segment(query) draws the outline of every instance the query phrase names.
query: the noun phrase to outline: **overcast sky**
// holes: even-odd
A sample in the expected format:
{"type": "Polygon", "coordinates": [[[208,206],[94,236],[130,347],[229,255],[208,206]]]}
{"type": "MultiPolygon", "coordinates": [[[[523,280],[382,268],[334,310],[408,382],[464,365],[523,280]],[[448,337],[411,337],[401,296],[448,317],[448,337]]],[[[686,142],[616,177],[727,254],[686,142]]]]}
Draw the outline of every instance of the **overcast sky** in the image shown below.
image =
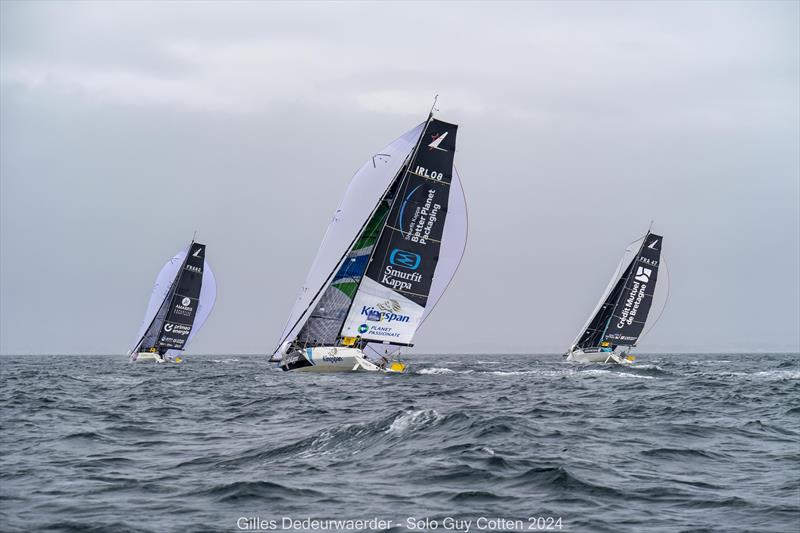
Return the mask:
{"type": "Polygon", "coordinates": [[[670,302],[659,324],[641,343],[641,351],[800,350],[800,6],[799,2],[447,3],[279,3],[0,2],[0,353],[124,353],[132,346],[158,269],[198,231],[219,282],[216,308],[188,353],[265,353],[273,348],[345,186],[363,160],[424,118],[435,94],[439,94],[439,118],[460,124],[456,159],[467,197],[471,229],[466,255],[453,284],[415,339],[418,352],[560,352],[567,348],[595,304],[628,243],[645,232],[651,220],[662,235],[671,278],[670,302]]]}

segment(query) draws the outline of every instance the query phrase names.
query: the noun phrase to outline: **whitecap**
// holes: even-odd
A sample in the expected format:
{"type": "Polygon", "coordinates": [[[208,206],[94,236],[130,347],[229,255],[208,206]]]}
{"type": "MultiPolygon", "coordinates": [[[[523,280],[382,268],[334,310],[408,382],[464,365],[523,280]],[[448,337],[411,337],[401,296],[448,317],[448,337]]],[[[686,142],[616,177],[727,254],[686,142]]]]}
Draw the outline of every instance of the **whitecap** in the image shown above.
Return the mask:
{"type": "Polygon", "coordinates": [[[402,433],[406,431],[410,428],[417,427],[436,420],[441,417],[435,409],[423,409],[419,410],[405,411],[395,418],[385,432],[388,433],[402,433]]]}
{"type": "Polygon", "coordinates": [[[434,367],[432,368],[425,368],[421,369],[416,373],[423,374],[431,374],[435,375],[448,374],[454,374],[456,373],[453,369],[445,368],[434,367]]]}

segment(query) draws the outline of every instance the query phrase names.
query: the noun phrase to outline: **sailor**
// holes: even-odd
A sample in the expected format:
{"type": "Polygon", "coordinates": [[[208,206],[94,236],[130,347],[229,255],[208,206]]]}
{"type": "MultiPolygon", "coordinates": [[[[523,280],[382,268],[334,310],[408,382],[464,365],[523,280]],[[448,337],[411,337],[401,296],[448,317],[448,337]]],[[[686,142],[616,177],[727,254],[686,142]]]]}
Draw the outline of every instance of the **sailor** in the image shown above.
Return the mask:
{"type": "Polygon", "coordinates": [[[389,362],[388,353],[388,349],[385,349],[385,353],[381,357],[381,361],[377,366],[382,369],[386,367],[389,362]]]}

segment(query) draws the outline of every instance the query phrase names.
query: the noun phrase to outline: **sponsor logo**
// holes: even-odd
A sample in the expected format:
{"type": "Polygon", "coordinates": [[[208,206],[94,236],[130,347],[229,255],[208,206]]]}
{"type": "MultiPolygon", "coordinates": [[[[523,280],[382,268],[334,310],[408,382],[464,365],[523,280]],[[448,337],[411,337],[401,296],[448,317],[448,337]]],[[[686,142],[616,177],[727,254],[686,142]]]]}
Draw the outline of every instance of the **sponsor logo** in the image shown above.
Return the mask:
{"type": "Polygon", "coordinates": [[[186,325],[170,323],[166,323],[163,328],[166,333],[172,333],[173,335],[186,336],[190,333],[191,329],[191,325],[186,325]]]}
{"type": "Polygon", "coordinates": [[[393,299],[389,299],[375,306],[382,311],[391,312],[401,312],[402,308],[398,301],[393,299]]]}
{"type": "Polygon", "coordinates": [[[369,330],[369,326],[366,324],[361,324],[358,329],[358,332],[361,334],[365,333],[369,330]]]}
{"type": "Polygon", "coordinates": [[[647,283],[649,282],[652,271],[651,269],[642,267],[641,266],[637,268],[636,275],[634,279],[642,283],[647,283]]]}
{"type": "Polygon", "coordinates": [[[407,196],[401,208],[400,217],[400,223],[404,238],[413,242],[423,245],[427,245],[434,227],[439,219],[442,206],[434,201],[437,193],[436,189],[432,188],[427,190],[427,197],[422,200],[417,200],[421,205],[417,206],[409,221],[405,222],[405,208],[407,207],[412,196],[417,189],[407,196]]]}
{"type": "Polygon", "coordinates": [[[407,322],[410,320],[410,316],[397,313],[391,311],[377,310],[372,306],[363,306],[361,314],[367,316],[367,320],[375,321],[396,322],[407,322]]]}
{"type": "Polygon", "coordinates": [[[430,150],[434,149],[447,152],[447,151],[439,146],[444,139],[445,139],[449,132],[446,132],[442,134],[432,134],[432,142],[428,146],[430,150]]]}
{"type": "Polygon", "coordinates": [[[172,312],[176,315],[187,316],[187,317],[191,316],[194,311],[191,298],[187,297],[183,297],[180,302],[177,302],[172,312]]]}
{"type": "Polygon", "coordinates": [[[414,283],[419,283],[422,279],[422,275],[418,272],[407,272],[395,269],[390,265],[386,265],[383,275],[381,279],[381,283],[388,287],[390,287],[394,290],[400,292],[410,290],[414,283]]]}
{"type": "Polygon", "coordinates": [[[322,360],[327,362],[330,363],[342,362],[343,360],[344,359],[340,356],[332,355],[323,355],[322,360]]]}
{"type": "Polygon", "coordinates": [[[392,250],[388,261],[393,265],[411,270],[415,270],[419,267],[421,260],[421,256],[415,253],[406,251],[401,249],[396,248],[392,250]]]}
{"type": "Polygon", "coordinates": [[[655,250],[657,250],[659,249],[655,247],[658,245],[659,241],[659,239],[654,239],[648,246],[648,248],[655,250]]]}
{"type": "Polygon", "coordinates": [[[631,326],[635,319],[642,301],[646,295],[645,290],[647,286],[647,282],[641,280],[639,275],[648,281],[651,270],[638,267],[637,274],[629,295],[622,310],[620,318],[616,326],[619,329],[623,329],[626,325],[631,326]],[[643,271],[647,271],[646,276],[643,271]]]}
{"type": "Polygon", "coordinates": [[[200,254],[202,250],[202,247],[198,247],[191,256],[199,258],[200,257],[199,253],[200,254]]]}

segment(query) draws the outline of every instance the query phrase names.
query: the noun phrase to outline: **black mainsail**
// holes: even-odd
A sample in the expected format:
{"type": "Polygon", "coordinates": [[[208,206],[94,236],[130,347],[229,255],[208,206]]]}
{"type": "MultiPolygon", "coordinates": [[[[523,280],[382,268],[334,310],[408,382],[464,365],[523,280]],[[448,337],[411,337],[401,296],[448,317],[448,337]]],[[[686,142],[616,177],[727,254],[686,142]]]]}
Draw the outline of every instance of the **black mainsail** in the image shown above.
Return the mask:
{"type": "Polygon", "coordinates": [[[378,241],[375,245],[339,336],[399,345],[409,345],[421,321],[436,270],[447,212],[453,168],[457,126],[430,117],[407,166],[401,172],[402,177],[378,241]]]}
{"type": "Polygon", "coordinates": [[[199,305],[203,276],[206,245],[192,242],[181,266],[156,314],[132,352],[153,351],[164,353],[168,350],[183,350],[191,333],[199,305]]]}
{"type": "Polygon", "coordinates": [[[648,232],[642,240],[635,254],[627,265],[620,265],[621,274],[587,323],[582,333],[571,348],[585,350],[606,346],[634,346],[642,333],[652,305],[658,276],[663,237],[652,233],[648,232]]]}

